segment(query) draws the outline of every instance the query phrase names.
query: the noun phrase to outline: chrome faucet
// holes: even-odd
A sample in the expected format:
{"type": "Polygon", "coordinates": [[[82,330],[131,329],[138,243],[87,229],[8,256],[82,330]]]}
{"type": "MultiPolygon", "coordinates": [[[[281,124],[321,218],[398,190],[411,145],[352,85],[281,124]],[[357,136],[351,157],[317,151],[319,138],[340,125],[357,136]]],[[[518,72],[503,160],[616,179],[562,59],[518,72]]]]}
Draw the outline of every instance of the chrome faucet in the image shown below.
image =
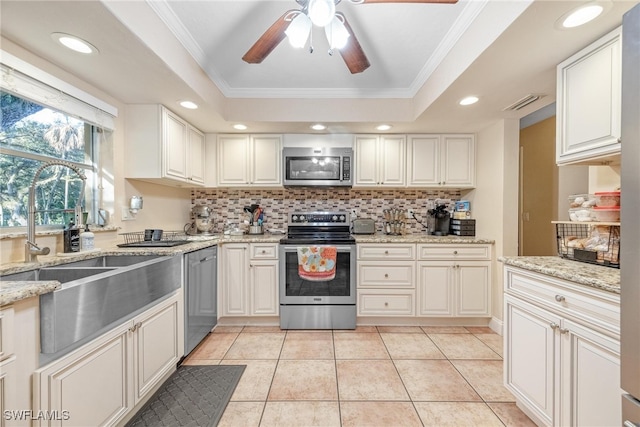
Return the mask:
{"type": "Polygon", "coordinates": [[[35,238],[35,228],[36,230],[35,219],[36,210],[35,201],[35,188],[40,175],[45,168],[52,166],[62,166],[67,167],[75,172],[82,180],[82,188],[76,204],[76,212],[81,203],[85,189],[86,177],[83,171],[73,164],[62,160],[59,161],[55,160],[44,163],[36,172],[29,189],[28,202],[28,206],[27,239],[25,243],[25,263],[36,262],[38,255],[46,255],[50,253],[50,248],[46,247],[41,248],[36,245],[35,238]]]}

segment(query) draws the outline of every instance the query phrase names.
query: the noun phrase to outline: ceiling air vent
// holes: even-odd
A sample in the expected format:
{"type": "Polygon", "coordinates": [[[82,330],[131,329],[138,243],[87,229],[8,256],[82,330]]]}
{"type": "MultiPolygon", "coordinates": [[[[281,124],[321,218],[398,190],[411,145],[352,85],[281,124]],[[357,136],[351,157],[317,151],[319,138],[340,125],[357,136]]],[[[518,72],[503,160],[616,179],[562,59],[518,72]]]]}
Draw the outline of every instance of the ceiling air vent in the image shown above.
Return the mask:
{"type": "Polygon", "coordinates": [[[514,111],[519,110],[540,99],[546,95],[543,94],[529,94],[512,104],[504,108],[503,111],[514,111]]]}

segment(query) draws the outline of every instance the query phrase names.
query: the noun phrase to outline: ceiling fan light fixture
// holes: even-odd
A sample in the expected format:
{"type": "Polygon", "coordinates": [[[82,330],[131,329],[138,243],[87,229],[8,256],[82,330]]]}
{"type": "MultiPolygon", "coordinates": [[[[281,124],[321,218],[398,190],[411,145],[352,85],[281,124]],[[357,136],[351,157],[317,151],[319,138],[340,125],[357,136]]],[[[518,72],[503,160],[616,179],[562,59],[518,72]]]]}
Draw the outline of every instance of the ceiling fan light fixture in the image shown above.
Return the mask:
{"type": "Polygon", "coordinates": [[[292,47],[299,48],[304,47],[306,43],[310,33],[312,23],[308,16],[303,13],[299,13],[291,22],[288,27],[285,31],[286,36],[287,36],[292,47]]]}
{"type": "Polygon", "coordinates": [[[334,18],[336,9],[334,0],[310,0],[308,6],[308,14],[311,21],[315,26],[323,27],[329,24],[332,20],[334,18]]]}
{"type": "Polygon", "coordinates": [[[341,19],[336,15],[329,24],[325,26],[325,34],[329,43],[331,49],[341,49],[345,47],[348,41],[350,35],[341,19]]]}

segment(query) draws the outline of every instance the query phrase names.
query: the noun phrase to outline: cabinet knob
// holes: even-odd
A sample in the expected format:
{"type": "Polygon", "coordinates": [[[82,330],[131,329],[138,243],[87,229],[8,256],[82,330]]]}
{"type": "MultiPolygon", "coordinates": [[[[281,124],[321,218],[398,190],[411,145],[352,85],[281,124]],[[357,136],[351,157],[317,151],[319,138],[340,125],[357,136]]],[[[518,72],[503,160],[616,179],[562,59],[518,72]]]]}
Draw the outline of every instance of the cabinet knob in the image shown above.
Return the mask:
{"type": "Polygon", "coordinates": [[[387,250],[386,249],[384,253],[386,254],[384,255],[387,255],[389,254],[389,251],[387,250]]]}
{"type": "Polygon", "coordinates": [[[555,330],[559,328],[559,325],[555,323],[551,322],[553,323],[550,323],[550,325],[551,329],[555,330]]]}
{"type": "Polygon", "coordinates": [[[458,253],[457,249],[456,251],[455,249],[453,252],[454,255],[457,255],[458,253]]]}
{"type": "Polygon", "coordinates": [[[565,297],[561,295],[555,295],[555,300],[560,303],[565,302],[565,297]]]}
{"type": "Polygon", "coordinates": [[[267,253],[265,252],[267,251],[263,249],[261,252],[263,254],[267,253]]]}
{"type": "Polygon", "coordinates": [[[561,334],[565,334],[570,332],[570,330],[566,328],[560,328],[559,330],[561,334]]]}
{"type": "Polygon", "coordinates": [[[389,277],[388,273],[385,273],[384,277],[387,278],[389,277]]]}
{"type": "Polygon", "coordinates": [[[387,302],[384,303],[385,307],[388,307],[389,303],[387,302]]]}

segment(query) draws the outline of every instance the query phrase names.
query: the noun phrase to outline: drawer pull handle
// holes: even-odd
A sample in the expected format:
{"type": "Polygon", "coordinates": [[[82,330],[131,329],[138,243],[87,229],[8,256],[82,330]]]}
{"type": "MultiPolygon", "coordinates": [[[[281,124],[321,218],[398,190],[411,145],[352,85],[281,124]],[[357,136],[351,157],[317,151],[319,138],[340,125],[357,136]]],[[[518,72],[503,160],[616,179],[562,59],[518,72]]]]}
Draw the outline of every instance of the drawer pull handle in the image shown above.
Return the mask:
{"type": "Polygon", "coordinates": [[[559,328],[559,325],[552,322],[551,324],[550,322],[550,326],[552,330],[555,330],[559,328]]]}
{"type": "Polygon", "coordinates": [[[565,334],[570,332],[570,330],[566,328],[560,328],[559,330],[561,334],[565,334]]]}
{"type": "Polygon", "coordinates": [[[558,302],[565,302],[565,297],[561,295],[555,295],[555,300],[558,302]]]}

